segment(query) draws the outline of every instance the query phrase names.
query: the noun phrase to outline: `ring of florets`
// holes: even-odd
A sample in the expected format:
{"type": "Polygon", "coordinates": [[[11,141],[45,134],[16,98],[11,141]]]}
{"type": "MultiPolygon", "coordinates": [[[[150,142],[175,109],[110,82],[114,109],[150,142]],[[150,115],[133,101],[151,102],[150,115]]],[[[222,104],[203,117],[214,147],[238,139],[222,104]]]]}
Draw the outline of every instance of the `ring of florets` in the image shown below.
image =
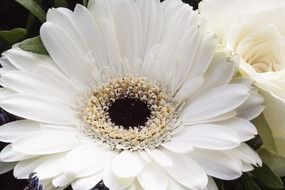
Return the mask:
{"type": "MultiPolygon", "coordinates": [[[[157,85],[149,81],[143,77],[123,77],[110,80],[96,87],[90,92],[85,105],[82,110],[81,117],[85,124],[84,129],[88,136],[109,146],[113,150],[121,151],[124,150],[131,150],[129,151],[142,150],[155,148],[163,143],[170,140],[170,132],[172,129],[171,124],[174,119],[174,108],[172,100],[168,94],[157,85]],[[124,101],[131,106],[138,106],[142,110],[137,110],[141,117],[145,117],[145,121],[139,118],[137,124],[133,122],[130,127],[125,120],[121,125],[119,120],[117,121],[114,115],[118,114],[122,114],[115,110],[114,106],[123,106],[124,101]]],[[[124,116],[119,115],[123,119],[124,116]]]]}

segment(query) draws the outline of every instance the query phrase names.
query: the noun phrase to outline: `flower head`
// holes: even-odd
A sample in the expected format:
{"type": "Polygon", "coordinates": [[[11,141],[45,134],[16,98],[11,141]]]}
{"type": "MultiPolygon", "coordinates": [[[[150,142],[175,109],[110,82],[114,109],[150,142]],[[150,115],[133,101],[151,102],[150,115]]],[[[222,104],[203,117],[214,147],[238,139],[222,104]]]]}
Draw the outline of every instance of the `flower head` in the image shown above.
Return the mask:
{"type": "Polygon", "coordinates": [[[255,166],[261,165],[261,161],[257,154],[244,142],[254,137],[257,132],[255,128],[249,121],[261,113],[263,108],[260,96],[250,88],[251,83],[243,79],[231,79],[235,73],[235,58],[226,52],[216,53],[217,40],[215,34],[204,31],[205,25],[204,20],[187,5],[178,0],[167,0],[162,3],[157,0],[114,0],[96,0],[90,2],[88,9],[80,5],[76,6],[74,12],[63,8],[49,10],[46,21],[41,28],[41,38],[50,56],[38,55],[20,50],[16,47],[6,52],[2,58],[1,83],[4,87],[1,93],[1,106],[6,110],[22,118],[22,120],[7,124],[0,128],[0,140],[11,143],[0,153],[1,160],[15,163],[14,175],[19,178],[27,178],[29,173],[36,172],[44,187],[65,187],[71,184],[74,190],[84,190],[89,189],[102,180],[109,189],[197,189],[216,188],[211,176],[226,180],[238,178],[244,171],[250,171],[255,166]]]}
{"type": "MultiPolygon", "coordinates": [[[[284,88],[285,68],[285,38],[284,23],[282,19],[285,15],[285,2],[281,0],[275,0],[271,1],[263,0],[239,0],[235,1],[219,0],[206,0],[201,3],[200,8],[200,13],[209,20],[209,27],[219,34],[224,47],[233,51],[241,56],[240,72],[245,75],[253,79],[260,92],[264,96],[266,109],[264,111],[264,115],[272,131],[275,147],[269,151],[275,152],[284,157],[285,155],[284,147],[285,143],[284,134],[284,114],[285,92],[284,88]],[[223,9],[222,13],[219,9],[223,9]]],[[[268,133],[264,135],[270,135],[268,133]]]]}

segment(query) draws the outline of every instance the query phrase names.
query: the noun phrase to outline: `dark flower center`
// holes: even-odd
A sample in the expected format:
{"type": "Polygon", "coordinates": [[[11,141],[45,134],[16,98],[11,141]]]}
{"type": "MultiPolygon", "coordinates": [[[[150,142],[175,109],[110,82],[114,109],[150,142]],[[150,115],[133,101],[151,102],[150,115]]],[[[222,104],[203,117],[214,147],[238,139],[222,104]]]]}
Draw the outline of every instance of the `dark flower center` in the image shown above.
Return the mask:
{"type": "Polygon", "coordinates": [[[120,98],[122,99],[118,99],[111,103],[109,107],[108,113],[111,120],[115,125],[122,126],[126,129],[128,129],[131,127],[136,127],[145,125],[145,124],[148,120],[150,116],[151,112],[149,108],[147,103],[142,101],[138,99],[128,98],[120,98]]]}
{"type": "Polygon", "coordinates": [[[84,94],[82,101],[85,104],[79,107],[82,109],[81,115],[82,119],[85,123],[84,128],[84,132],[93,139],[101,142],[107,145],[113,150],[120,151],[125,150],[136,151],[149,149],[153,149],[159,146],[163,143],[170,140],[170,131],[177,126],[173,125],[176,115],[174,102],[172,102],[172,98],[168,92],[156,84],[143,77],[133,77],[115,78],[98,85],[91,91],[84,94]],[[88,99],[86,99],[86,95],[90,95],[88,99]]]}

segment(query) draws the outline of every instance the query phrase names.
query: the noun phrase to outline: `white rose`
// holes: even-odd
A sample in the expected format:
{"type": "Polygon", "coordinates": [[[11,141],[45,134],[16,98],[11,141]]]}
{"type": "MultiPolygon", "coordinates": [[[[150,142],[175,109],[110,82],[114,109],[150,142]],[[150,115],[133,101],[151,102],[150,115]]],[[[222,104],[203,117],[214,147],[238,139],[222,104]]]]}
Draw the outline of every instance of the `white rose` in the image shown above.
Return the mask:
{"type": "Polygon", "coordinates": [[[265,103],[266,107],[264,115],[271,129],[276,149],[277,154],[285,157],[285,20],[285,0],[204,0],[200,5],[199,10],[202,15],[208,19],[210,29],[215,31],[221,39],[223,46],[240,55],[242,60],[240,66],[241,72],[256,81],[256,85],[260,88],[260,91],[265,98],[265,103]]]}

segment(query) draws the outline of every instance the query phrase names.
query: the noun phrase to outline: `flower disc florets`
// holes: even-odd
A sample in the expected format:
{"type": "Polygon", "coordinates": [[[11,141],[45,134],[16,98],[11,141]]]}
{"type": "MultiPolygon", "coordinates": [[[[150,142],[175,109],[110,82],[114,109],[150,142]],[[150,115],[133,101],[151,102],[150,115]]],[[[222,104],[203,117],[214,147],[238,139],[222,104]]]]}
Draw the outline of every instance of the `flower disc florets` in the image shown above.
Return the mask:
{"type": "Polygon", "coordinates": [[[148,148],[154,148],[158,146],[169,139],[169,131],[172,129],[169,124],[173,119],[174,114],[173,103],[171,99],[166,92],[157,85],[148,81],[146,78],[140,77],[124,77],[111,80],[110,81],[99,86],[92,91],[88,100],[82,112],[82,118],[86,123],[85,130],[87,131],[88,135],[108,145],[113,149],[118,150],[142,150],[148,148]]]}

